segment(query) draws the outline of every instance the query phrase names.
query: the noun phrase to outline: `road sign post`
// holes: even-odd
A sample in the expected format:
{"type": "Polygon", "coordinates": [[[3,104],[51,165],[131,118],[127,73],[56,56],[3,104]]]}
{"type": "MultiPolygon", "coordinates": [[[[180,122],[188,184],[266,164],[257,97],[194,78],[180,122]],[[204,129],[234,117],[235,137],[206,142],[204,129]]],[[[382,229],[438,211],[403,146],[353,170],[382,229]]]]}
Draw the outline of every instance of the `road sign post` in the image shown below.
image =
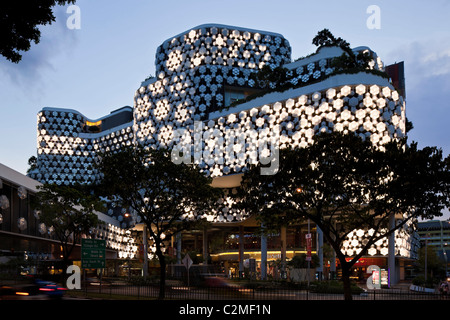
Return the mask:
{"type": "Polygon", "coordinates": [[[308,270],[307,276],[308,282],[308,286],[309,288],[310,280],[310,271],[311,259],[312,241],[312,235],[310,232],[309,223],[309,219],[308,221],[308,232],[305,236],[306,240],[306,252],[307,250],[306,257],[306,261],[308,262],[308,266],[307,270],[308,270]]]}
{"type": "Polygon", "coordinates": [[[98,239],[82,239],[81,250],[81,256],[82,268],[86,269],[95,268],[105,268],[105,263],[106,257],[105,253],[106,249],[106,241],[98,239]]]}
{"type": "Polygon", "coordinates": [[[189,270],[191,266],[193,263],[192,259],[190,258],[189,254],[186,254],[184,258],[182,260],[183,265],[185,266],[187,270],[188,282],[188,288],[189,286],[189,270]]]}

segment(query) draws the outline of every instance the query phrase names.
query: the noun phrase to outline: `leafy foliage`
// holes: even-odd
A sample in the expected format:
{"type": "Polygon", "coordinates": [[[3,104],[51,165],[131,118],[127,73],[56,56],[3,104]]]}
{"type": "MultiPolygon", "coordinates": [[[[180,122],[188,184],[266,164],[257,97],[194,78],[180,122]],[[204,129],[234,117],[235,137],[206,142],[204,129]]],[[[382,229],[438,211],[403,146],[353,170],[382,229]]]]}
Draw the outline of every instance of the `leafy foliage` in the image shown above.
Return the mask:
{"type": "Polygon", "coordinates": [[[424,246],[419,249],[419,257],[417,261],[415,266],[419,274],[424,274],[425,270],[425,264],[427,267],[427,278],[434,278],[438,281],[445,277],[445,265],[446,261],[438,256],[436,247],[431,245],[427,245],[429,246],[424,246]]]}
{"type": "MultiPolygon", "coordinates": [[[[293,268],[307,268],[308,266],[308,262],[306,259],[306,254],[303,253],[301,254],[294,255],[290,261],[288,261],[287,265],[293,268]]],[[[310,267],[313,268],[317,267],[320,263],[318,255],[314,254],[312,255],[311,256],[310,267]]]]}
{"type": "Polygon", "coordinates": [[[336,132],[316,134],[313,144],[307,148],[287,149],[280,150],[279,172],[272,176],[260,176],[259,165],[252,168],[244,176],[242,181],[241,206],[258,213],[257,218],[267,226],[278,228],[283,225],[295,224],[310,219],[321,229],[327,241],[333,248],[342,267],[344,280],[349,284],[349,271],[353,264],[378,240],[387,236],[418,216],[426,219],[441,215],[441,210],[449,205],[448,193],[449,173],[442,159],[442,151],[434,147],[429,147],[419,150],[416,144],[406,145],[404,141],[387,144],[383,149],[375,148],[368,140],[364,141],[353,133],[345,134],[336,132]],[[355,229],[373,229],[373,234],[362,246],[362,250],[352,257],[351,261],[346,261],[346,255],[341,249],[348,235],[355,229]],[[390,229],[388,223],[390,214],[401,218],[394,228],[390,229]]]}
{"type": "Polygon", "coordinates": [[[272,83],[275,88],[280,88],[287,85],[289,78],[288,80],[287,74],[289,70],[286,68],[278,66],[272,69],[269,65],[265,64],[257,73],[253,73],[249,76],[258,82],[259,87],[267,87],[268,83],[272,83]]]}
{"type": "Polygon", "coordinates": [[[27,174],[35,170],[36,168],[37,170],[37,158],[36,156],[32,156],[28,159],[28,163],[29,167],[27,170],[27,174]]]}
{"type": "Polygon", "coordinates": [[[342,55],[333,59],[331,65],[336,70],[333,72],[337,73],[348,70],[365,70],[369,68],[369,63],[372,59],[369,53],[365,52],[360,52],[355,55],[348,42],[339,37],[337,38],[327,29],[323,29],[313,38],[312,43],[318,47],[329,46],[335,46],[341,48],[344,52],[342,55]]]}
{"type": "MultiPolygon", "coordinates": [[[[344,293],[344,289],[341,281],[316,281],[311,284],[310,288],[312,292],[331,294],[340,294],[344,293]]],[[[352,282],[351,285],[350,289],[352,294],[361,294],[364,290],[358,286],[355,282],[352,282]]]]}
{"type": "Polygon", "coordinates": [[[330,31],[330,30],[325,28],[317,33],[317,35],[313,38],[312,43],[313,44],[318,47],[325,46],[338,46],[344,48],[349,48],[349,43],[341,38],[335,38],[335,37],[330,31]]]}
{"type": "Polygon", "coordinates": [[[164,149],[154,150],[145,148],[139,145],[131,147],[122,148],[119,152],[103,154],[98,165],[102,174],[100,186],[103,193],[108,195],[120,206],[134,210],[148,226],[152,227],[150,231],[152,237],[159,238],[163,232],[168,236],[186,228],[186,223],[190,221],[195,223],[202,214],[207,212],[211,204],[210,197],[217,195],[217,191],[210,186],[211,180],[200,173],[195,167],[184,164],[176,164],[171,161],[170,152],[164,149]]]}
{"type": "Polygon", "coordinates": [[[17,63],[23,58],[19,51],[28,51],[31,46],[31,42],[38,44],[40,40],[41,33],[38,26],[50,24],[55,21],[55,17],[51,8],[56,5],[64,5],[70,3],[75,3],[75,0],[40,0],[38,1],[4,1],[0,2],[0,27],[1,33],[0,50],[0,54],[12,62],[17,63]]]}
{"type": "Polygon", "coordinates": [[[52,227],[55,236],[60,242],[63,249],[63,259],[67,266],[71,253],[76,243],[80,243],[82,234],[89,234],[91,228],[96,227],[98,220],[98,216],[93,212],[102,210],[104,206],[103,202],[99,201],[96,197],[84,191],[81,186],[62,186],[55,184],[46,184],[38,187],[38,191],[34,200],[33,207],[41,212],[39,218],[47,227],[52,227]]]}
{"type": "Polygon", "coordinates": [[[324,74],[318,78],[304,82],[299,80],[297,84],[291,83],[289,73],[293,71],[281,66],[272,68],[270,65],[264,65],[258,72],[250,74],[250,78],[255,81],[260,89],[259,92],[250,95],[245,98],[235,101],[227,108],[235,106],[239,104],[244,103],[272,92],[282,92],[291,89],[305,86],[322,81],[332,76],[343,73],[348,74],[353,74],[363,72],[374,74],[386,78],[390,78],[385,72],[375,69],[370,69],[369,64],[374,58],[367,52],[359,52],[356,55],[350,47],[349,43],[341,38],[335,38],[331,32],[327,29],[323,29],[313,38],[312,43],[320,48],[326,46],[335,46],[339,47],[344,51],[341,56],[336,57],[331,60],[330,67],[335,70],[328,74],[324,74]]]}
{"type": "Polygon", "coordinates": [[[165,149],[149,149],[137,144],[136,146],[126,147],[115,153],[101,154],[98,167],[102,173],[102,180],[98,188],[102,194],[107,195],[123,208],[129,208],[138,214],[147,226],[150,236],[156,247],[155,253],[160,261],[161,269],[160,299],[164,298],[165,262],[163,251],[164,240],[181,231],[202,223],[202,217],[212,206],[215,198],[219,195],[219,190],[211,187],[211,179],[206,177],[193,165],[181,164],[175,164],[171,159],[171,152],[165,149]]]}

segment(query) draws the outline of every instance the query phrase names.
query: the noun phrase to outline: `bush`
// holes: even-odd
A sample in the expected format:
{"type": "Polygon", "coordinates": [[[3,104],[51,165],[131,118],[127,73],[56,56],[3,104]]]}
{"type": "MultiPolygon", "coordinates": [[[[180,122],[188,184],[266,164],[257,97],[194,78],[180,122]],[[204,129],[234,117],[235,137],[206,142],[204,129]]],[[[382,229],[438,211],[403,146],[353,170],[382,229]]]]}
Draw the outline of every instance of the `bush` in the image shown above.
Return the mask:
{"type": "MultiPolygon", "coordinates": [[[[343,284],[341,281],[318,281],[311,284],[311,290],[312,292],[321,293],[342,294],[344,293],[343,284]]],[[[363,292],[363,289],[359,287],[354,283],[352,283],[351,286],[351,290],[352,294],[359,294],[363,292]]]]}
{"type": "Polygon", "coordinates": [[[439,283],[439,279],[438,278],[434,278],[428,277],[426,281],[424,276],[420,275],[421,276],[417,276],[412,280],[412,284],[418,286],[428,288],[435,288],[438,283],[439,283]]]}
{"type": "Polygon", "coordinates": [[[152,285],[159,284],[159,276],[151,275],[152,276],[148,276],[145,278],[142,276],[133,276],[129,279],[129,283],[133,285],[139,285],[143,286],[148,285],[152,285]]]}
{"type": "MultiPolygon", "coordinates": [[[[287,265],[295,269],[300,269],[309,267],[308,266],[308,261],[306,261],[306,254],[301,253],[303,254],[298,254],[294,256],[293,256],[291,260],[287,262],[287,265]]],[[[320,264],[319,257],[315,254],[311,256],[311,259],[310,268],[314,268],[320,264]]]]}

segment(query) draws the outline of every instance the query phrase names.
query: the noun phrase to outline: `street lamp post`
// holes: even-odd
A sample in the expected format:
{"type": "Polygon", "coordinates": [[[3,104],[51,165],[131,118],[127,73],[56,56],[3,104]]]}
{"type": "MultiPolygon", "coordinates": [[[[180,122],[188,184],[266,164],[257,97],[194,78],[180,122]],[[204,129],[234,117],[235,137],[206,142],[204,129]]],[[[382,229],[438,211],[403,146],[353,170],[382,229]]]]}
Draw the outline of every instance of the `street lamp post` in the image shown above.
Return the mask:
{"type": "MultiPolygon", "coordinates": [[[[307,256],[307,267],[308,265],[307,270],[308,270],[307,277],[308,288],[309,288],[310,282],[310,271],[311,261],[311,257],[309,256],[307,256]]],[[[310,232],[310,219],[308,219],[308,233],[309,237],[311,235],[310,232]]]]}
{"type": "Polygon", "coordinates": [[[445,275],[447,279],[448,277],[448,260],[447,253],[445,247],[449,244],[445,243],[444,244],[443,254],[445,258],[445,270],[446,274],[445,275]]]}
{"type": "Polygon", "coordinates": [[[430,235],[428,232],[425,239],[425,283],[427,283],[427,258],[428,244],[428,240],[430,235]]]}

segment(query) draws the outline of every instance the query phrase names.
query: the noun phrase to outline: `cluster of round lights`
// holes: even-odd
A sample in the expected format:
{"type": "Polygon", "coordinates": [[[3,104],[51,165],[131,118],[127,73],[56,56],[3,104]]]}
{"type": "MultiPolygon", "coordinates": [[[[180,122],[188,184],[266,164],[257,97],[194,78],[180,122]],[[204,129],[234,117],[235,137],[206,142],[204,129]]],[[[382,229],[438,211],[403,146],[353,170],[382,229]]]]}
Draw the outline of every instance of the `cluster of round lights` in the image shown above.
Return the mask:
{"type": "Polygon", "coordinates": [[[84,116],[73,111],[45,110],[38,113],[38,135],[37,139],[38,161],[38,172],[31,172],[30,176],[39,181],[45,183],[53,183],[61,185],[71,185],[74,183],[92,183],[99,177],[94,167],[95,156],[97,152],[108,152],[118,150],[123,146],[132,144],[134,137],[132,126],[125,127],[112,132],[107,132],[97,137],[97,134],[89,134],[83,132],[83,124],[87,121],[84,116]]]}
{"type": "MultiPolygon", "coordinates": [[[[395,232],[395,255],[415,259],[417,258],[417,250],[419,246],[419,239],[417,233],[415,233],[412,223],[406,224],[395,232]]],[[[342,246],[342,252],[348,256],[354,256],[360,253],[364,244],[376,233],[373,229],[356,229],[351,232],[348,235],[342,246]]],[[[367,252],[369,256],[387,256],[389,253],[389,241],[387,236],[378,240],[369,248],[367,252]]],[[[384,234],[389,230],[383,229],[376,235],[384,234]]]]}
{"type": "Polygon", "coordinates": [[[128,232],[123,228],[107,223],[101,223],[96,229],[92,231],[91,236],[94,239],[101,239],[106,241],[106,245],[107,247],[118,251],[119,258],[134,258],[138,249],[134,237],[128,232]]]}
{"type": "Polygon", "coordinates": [[[266,63],[275,63],[278,65],[290,62],[290,57],[291,49],[287,40],[278,34],[250,30],[225,26],[211,25],[204,25],[193,29],[166,41],[157,49],[156,56],[156,70],[158,74],[162,72],[169,75],[203,65],[234,66],[249,69],[254,69],[266,63]]]}
{"type": "MultiPolygon", "coordinates": [[[[0,210],[5,210],[9,208],[10,206],[10,201],[7,196],[8,195],[0,195],[0,210]]],[[[17,220],[17,226],[20,231],[24,231],[27,229],[28,225],[27,218],[25,217],[19,217],[17,220]]],[[[17,189],[17,195],[20,200],[24,200],[28,197],[28,193],[27,189],[23,186],[19,186],[17,189]]],[[[3,222],[3,216],[0,212],[0,224],[4,223],[3,222]]],[[[0,189],[3,189],[3,182],[0,178],[0,189]]]]}
{"type": "Polygon", "coordinates": [[[169,145],[171,134],[166,130],[168,126],[180,127],[190,125],[196,120],[205,119],[209,111],[224,108],[224,86],[244,86],[251,87],[255,85],[250,75],[267,64],[274,68],[289,62],[291,49],[288,42],[281,35],[247,30],[242,30],[231,27],[210,25],[193,29],[166,41],[157,49],[156,58],[156,71],[157,77],[143,84],[137,91],[135,95],[135,132],[137,140],[142,143],[165,147],[169,145]]]}
{"type": "MultiPolygon", "coordinates": [[[[85,118],[77,112],[56,110],[44,110],[38,114],[38,180],[51,183],[70,184],[77,182],[92,182],[99,177],[92,166],[97,151],[113,152],[134,141],[153,148],[181,146],[192,151],[192,159],[200,159],[199,165],[203,173],[213,177],[243,172],[248,165],[255,163],[271,149],[258,147],[272,143],[275,135],[277,148],[308,146],[316,133],[336,131],[352,132],[380,147],[391,140],[403,137],[405,133],[405,105],[402,97],[390,86],[365,83],[331,87],[298,95],[283,94],[278,101],[257,105],[234,112],[232,108],[216,118],[211,113],[225,107],[226,87],[257,88],[273,87],[274,83],[257,83],[252,76],[266,65],[273,69],[280,66],[287,67],[287,80],[294,85],[316,82],[332,73],[331,58],[309,58],[291,63],[291,49],[287,40],[278,34],[218,25],[205,25],[187,31],[164,42],[156,51],[156,77],[143,82],[135,94],[134,124],[117,130],[92,134],[83,133],[82,128],[85,118]],[[195,127],[199,121],[203,126],[199,133],[195,127]]],[[[244,220],[248,215],[233,208],[232,188],[211,212],[200,216],[212,222],[230,222],[244,220]]],[[[353,245],[370,231],[356,230],[346,244],[347,254],[357,253],[359,247],[353,245]]],[[[370,250],[370,255],[385,254],[385,242],[374,245],[370,250]]],[[[133,250],[125,250],[120,241],[111,246],[120,248],[123,256],[129,256],[133,250]]],[[[187,207],[184,219],[193,219],[197,215],[187,207]]],[[[380,59],[371,62],[370,68],[383,68],[380,59]]],[[[111,208],[106,213],[115,217],[119,216],[111,208]]],[[[399,240],[405,254],[410,249],[399,240]]]]}
{"type": "Polygon", "coordinates": [[[178,140],[174,140],[172,136],[160,137],[160,144],[171,146],[176,145],[181,148],[189,148],[193,141],[202,141],[194,146],[193,159],[201,157],[204,161],[199,164],[205,174],[213,177],[234,173],[239,173],[244,171],[248,164],[257,163],[264,149],[258,148],[272,138],[277,137],[278,148],[293,147],[305,147],[312,143],[314,135],[320,132],[329,132],[336,131],[357,133],[362,139],[369,139],[373,144],[381,147],[393,139],[402,138],[405,134],[405,109],[403,100],[396,91],[389,88],[376,85],[347,85],[290,98],[267,105],[257,107],[202,122],[202,129],[199,134],[193,125],[182,129],[188,132],[180,136],[178,140]],[[199,150],[194,148],[199,145],[199,150]]]}

